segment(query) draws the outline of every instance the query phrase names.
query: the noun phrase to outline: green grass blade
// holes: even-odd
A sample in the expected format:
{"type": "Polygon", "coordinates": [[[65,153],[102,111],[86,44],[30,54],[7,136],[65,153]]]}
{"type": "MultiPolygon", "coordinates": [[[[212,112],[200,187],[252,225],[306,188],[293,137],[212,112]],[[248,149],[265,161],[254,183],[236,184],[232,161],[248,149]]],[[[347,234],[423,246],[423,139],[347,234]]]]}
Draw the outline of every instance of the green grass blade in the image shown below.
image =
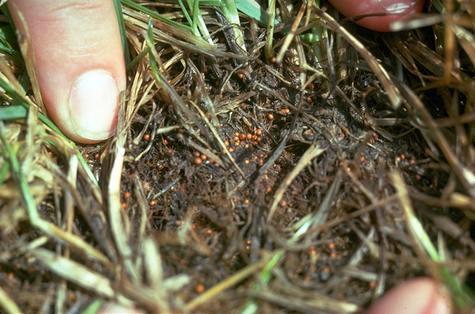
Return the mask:
{"type": "MultiPolygon", "coordinates": [[[[27,99],[26,99],[16,91],[14,87],[10,84],[0,75],[0,86],[5,92],[8,96],[12,98],[13,103],[16,105],[20,105],[26,108],[29,108],[30,104],[27,99]]],[[[51,129],[55,132],[62,136],[63,138],[67,139],[66,137],[59,129],[45,114],[39,113],[38,118],[42,122],[51,129]]]]}
{"type": "Polygon", "coordinates": [[[200,6],[201,3],[202,5],[202,0],[187,0],[188,6],[193,9],[192,10],[192,20],[190,24],[196,36],[207,39],[207,40],[211,45],[215,45],[212,41],[211,36],[201,13],[200,6]]]}
{"type": "MultiPolygon", "coordinates": [[[[257,1],[253,0],[235,0],[235,5],[238,11],[251,18],[255,20],[260,24],[264,26],[268,24],[268,15],[266,11],[257,1]]],[[[222,0],[200,0],[201,6],[216,7],[220,7],[222,4],[222,0]]],[[[279,23],[275,19],[275,24],[279,23]]]]}
{"type": "Polygon", "coordinates": [[[149,52],[149,48],[147,47],[139,53],[136,57],[128,63],[126,68],[128,72],[129,71],[137,65],[149,52]]]}
{"type": "Polygon", "coordinates": [[[178,3],[189,25],[192,25],[192,19],[186,7],[185,3],[183,3],[183,0],[178,0],[178,3]]]}
{"type": "Polygon", "coordinates": [[[244,53],[246,50],[244,39],[244,36],[241,30],[241,26],[240,22],[239,15],[236,4],[234,0],[222,0],[221,9],[228,22],[232,24],[232,29],[236,42],[244,53]]]}
{"type": "Polygon", "coordinates": [[[10,170],[9,164],[7,163],[3,163],[2,167],[0,169],[0,186],[6,180],[9,174],[10,170]]]}
{"type": "Polygon", "coordinates": [[[4,25],[0,27],[0,52],[9,56],[18,58],[20,56],[18,52],[18,50],[16,50],[12,44],[11,37],[11,29],[9,25],[4,25]]]}
{"type": "Polygon", "coordinates": [[[235,2],[238,10],[249,17],[253,18],[255,20],[262,25],[267,25],[269,18],[268,20],[268,15],[266,11],[262,8],[260,4],[254,0],[236,0],[235,2]]]}
{"type": "Polygon", "coordinates": [[[15,105],[11,106],[4,106],[0,107],[0,120],[5,121],[15,120],[20,119],[25,119],[27,115],[27,110],[24,106],[18,105],[15,105]]]}
{"type": "Polygon", "coordinates": [[[269,0],[268,3],[268,8],[267,13],[269,18],[267,22],[266,38],[265,51],[265,55],[268,62],[271,61],[272,57],[274,56],[273,47],[273,37],[274,33],[275,17],[275,12],[276,0],[269,0]]]}
{"type": "Polygon", "coordinates": [[[0,121],[0,143],[2,144],[4,153],[6,158],[9,162],[11,170],[12,175],[18,186],[21,192],[23,202],[24,202],[28,215],[31,221],[36,221],[40,219],[40,217],[36,209],[36,203],[33,197],[29,192],[28,184],[25,177],[23,176],[21,167],[19,162],[16,157],[16,153],[12,147],[8,142],[6,138],[6,129],[2,121],[0,121]]]}
{"type": "Polygon", "coordinates": [[[0,308],[1,308],[8,314],[17,314],[22,312],[16,304],[0,286],[0,308]]]}
{"type": "Polygon", "coordinates": [[[195,0],[191,1],[188,1],[189,3],[192,2],[192,12],[193,14],[192,19],[192,23],[191,25],[194,32],[194,33],[198,35],[199,33],[198,26],[199,22],[199,18],[201,15],[199,6],[200,2],[199,0],[195,0]]]}
{"type": "Polygon", "coordinates": [[[202,49],[213,50],[215,47],[201,37],[194,34],[191,26],[188,26],[162,16],[156,11],[150,9],[131,0],[121,0],[122,4],[124,4],[131,8],[143,13],[154,19],[154,23],[159,24],[162,31],[173,36],[184,40],[202,49]]]}
{"type": "Polygon", "coordinates": [[[127,65],[130,61],[130,54],[127,43],[126,34],[125,24],[124,22],[122,10],[122,6],[120,0],[114,0],[114,6],[118,22],[121,37],[121,41],[123,50],[124,58],[127,65]]]}
{"type": "Polygon", "coordinates": [[[191,33],[191,27],[184,25],[172,20],[165,17],[164,17],[157,12],[146,7],[132,0],[121,0],[122,4],[124,4],[131,8],[132,8],[149,16],[161,22],[177,28],[183,31],[186,31],[191,33]]]}
{"type": "Polygon", "coordinates": [[[99,311],[104,304],[104,301],[100,299],[96,299],[87,306],[81,313],[82,314],[95,314],[99,313],[99,311]]]}

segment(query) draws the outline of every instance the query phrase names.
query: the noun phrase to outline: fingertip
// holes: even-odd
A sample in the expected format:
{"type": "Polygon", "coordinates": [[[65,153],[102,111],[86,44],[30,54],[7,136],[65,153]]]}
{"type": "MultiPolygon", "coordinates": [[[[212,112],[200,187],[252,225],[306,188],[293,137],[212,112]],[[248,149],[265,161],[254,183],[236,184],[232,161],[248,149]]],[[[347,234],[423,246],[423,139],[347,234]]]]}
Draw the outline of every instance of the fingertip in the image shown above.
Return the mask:
{"type": "Polygon", "coordinates": [[[20,32],[24,35],[29,47],[27,56],[32,62],[42,98],[48,114],[65,135],[77,142],[88,144],[100,142],[112,136],[115,132],[119,102],[119,93],[125,89],[126,81],[125,67],[119,28],[112,0],[83,1],[79,0],[58,1],[54,0],[14,0],[9,2],[13,18],[20,32]]]}
{"type": "Polygon", "coordinates": [[[391,24],[406,18],[411,15],[422,11],[424,6],[424,0],[364,0],[360,1],[346,0],[329,0],[330,3],[340,12],[349,18],[359,17],[354,21],[358,24],[369,29],[380,32],[387,32],[391,31],[391,24]]]}
{"type": "Polygon", "coordinates": [[[449,314],[452,312],[450,299],[437,282],[429,278],[417,278],[405,282],[391,290],[379,300],[370,307],[368,314],[397,314],[401,313],[410,314],[449,314]]]}

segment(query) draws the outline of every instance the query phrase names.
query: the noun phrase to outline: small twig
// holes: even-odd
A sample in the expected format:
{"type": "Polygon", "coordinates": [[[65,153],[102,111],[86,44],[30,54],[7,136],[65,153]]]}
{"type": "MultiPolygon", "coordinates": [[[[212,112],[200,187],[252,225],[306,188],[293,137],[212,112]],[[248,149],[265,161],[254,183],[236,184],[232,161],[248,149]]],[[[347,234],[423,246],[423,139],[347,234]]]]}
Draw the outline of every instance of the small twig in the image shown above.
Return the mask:
{"type": "Polygon", "coordinates": [[[305,0],[301,6],[293,23],[290,30],[285,39],[276,58],[277,63],[281,63],[286,52],[296,35],[296,31],[298,27],[299,26],[305,12],[306,4],[305,0]]]}

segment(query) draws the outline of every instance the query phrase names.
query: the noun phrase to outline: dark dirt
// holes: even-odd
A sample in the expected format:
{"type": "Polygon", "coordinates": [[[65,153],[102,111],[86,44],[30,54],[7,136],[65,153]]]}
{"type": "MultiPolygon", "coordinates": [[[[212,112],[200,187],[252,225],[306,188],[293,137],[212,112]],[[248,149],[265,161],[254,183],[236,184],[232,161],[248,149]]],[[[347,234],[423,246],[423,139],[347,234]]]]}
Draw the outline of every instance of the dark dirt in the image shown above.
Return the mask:
{"type": "MultiPolygon", "coordinates": [[[[336,60],[319,63],[308,59],[309,64],[325,73],[328,78],[318,78],[302,90],[299,81],[300,70],[291,48],[282,64],[265,63],[261,42],[246,29],[249,51],[254,51],[254,57],[246,64],[227,59],[212,59],[194,54],[186,55],[186,63],[195,65],[204,82],[197,81],[193,68],[189,67],[173,87],[187,104],[195,103],[207,115],[235,162],[226,156],[210,129],[192,106],[188,124],[195,134],[182,127],[158,135],[159,129],[184,123],[172,101],[158,94],[138,111],[128,132],[121,193],[122,208],[134,229],[141,213],[137,187],[139,181],[148,205],[147,229],[159,245],[166,277],[187,273],[192,281],[176,294],[187,302],[273,250],[284,248],[287,252],[273,272],[274,278],[267,287],[278,299],[256,295],[261,302],[260,313],[311,312],[315,310],[294,300],[310,300],[315,293],[366,307],[382,292],[407,278],[429,274],[425,264],[421,263],[409,233],[389,173],[398,169],[407,184],[414,209],[435,244],[442,235],[447,250],[455,261],[449,269],[465,271],[459,276],[474,289],[474,272],[460,266],[473,255],[475,245],[474,224],[463,209],[453,207],[443,196],[461,189],[454,179],[451,169],[437,149],[428,145],[427,134],[417,121],[415,112],[405,104],[396,109],[390,104],[381,85],[365,63],[349,45],[340,42],[332,49],[341,49],[336,60]],[[267,216],[278,187],[312,143],[326,150],[302,171],[288,187],[271,220],[267,216]],[[290,242],[294,224],[305,216],[320,211],[327,211],[328,217],[311,227],[297,243],[290,242]],[[208,95],[215,107],[211,111],[203,96],[208,95]],[[186,233],[180,233],[186,224],[192,224],[186,233]]],[[[14,266],[1,264],[0,286],[30,313],[39,313],[49,297],[53,301],[55,286],[50,284],[53,276],[34,264],[19,260],[14,266]]],[[[446,119],[448,109],[442,96],[446,90],[422,89],[418,76],[395,63],[389,42],[396,39],[410,46],[412,36],[374,34],[346,24],[391,73],[396,74],[427,104],[435,121],[446,119]]],[[[200,308],[201,313],[238,312],[249,299],[255,280],[247,279],[200,308]]],[[[104,145],[82,147],[85,158],[98,174],[108,157],[104,145]]],[[[72,314],[90,300],[91,293],[71,284],[66,303],[72,314]]],[[[92,242],[103,246],[87,228],[84,218],[79,218],[77,226],[92,242]]],[[[176,64],[167,74],[169,80],[179,76],[183,69],[176,64]]],[[[81,258],[98,272],[112,275],[112,271],[81,258]]],[[[48,207],[56,201],[53,196],[43,202],[42,213],[48,217],[48,207]]],[[[429,37],[430,30],[423,29],[413,35],[422,40],[429,37]]],[[[36,238],[19,229],[9,237],[36,238]]],[[[420,64],[420,73],[434,75],[420,64]]],[[[99,205],[86,197],[84,201],[92,207],[99,205]]],[[[312,55],[312,46],[303,45],[307,54],[312,55]]],[[[81,197],[88,194],[87,188],[79,189],[81,197]]],[[[9,240],[2,237],[2,246],[8,246],[9,240]]],[[[433,50],[434,44],[428,40],[425,45],[433,50]]],[[[461,97],[459,106],[464,107],[466,98],[461,97]]],[[[446,134],[450,138],[453,130],[448,128],[446,134]]]]}

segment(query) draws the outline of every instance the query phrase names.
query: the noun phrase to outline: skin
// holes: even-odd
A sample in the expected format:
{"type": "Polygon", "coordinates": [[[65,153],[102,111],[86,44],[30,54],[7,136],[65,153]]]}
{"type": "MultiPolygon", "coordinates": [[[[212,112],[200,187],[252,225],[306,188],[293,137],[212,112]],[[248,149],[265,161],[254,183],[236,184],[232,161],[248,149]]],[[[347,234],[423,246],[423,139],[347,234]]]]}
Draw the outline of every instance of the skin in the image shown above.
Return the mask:
{"type": "MultiPolygon", "coordinates": [[[[118,26],[112,0],[9,0],[8,5],[14,21],[23,39],[29,46],[29,55],[24,56],[32,61],[43,101],[49,115],[67,136],[79,143],[94,143],[112,136],[116,126],[118,99],[118,92],[125,89],[126,76],[118,26]]],[[[396,313],[417,314],[450,314],[450,302],[434,281],[427,278],[420,278],[406,282],[390,291],[369,309],[370,314],[396,313]]],[[[377,2],[387,3],[396,1],[382,0],[355,1],[351,0],[332,0],[335,7],[348,17],[381,11],[381,7],[368,6],[377,2]]],[[[394,17],[360,19],[359,24],[378,30],[386,30],[394,17]]],[[[101,313],[141,313],[140,311],[119,307],[113,304],[106,304],[101,313]]],[[[422,6],[422,1],[416,1],[414,10],[407,11],[403,15],[418,11],[422,6]]],[[[399,0],[399,2],[415,2],[399,0]]]]}
{"type": "Polygon", "coordinates": [[[33,63],[44,104],[49,115],[66,135],[77,142],[90,143],[106,139],[112,135],[116,126],[118,96],[117,92],[125,89],[126,76],[119,30],[112,0],[14,0],[7,3],[17,28],[31,49],[28,57],[33,63]],[[94,82],[94,75],[81,76],[86,73],[101,74],[105,79],[99,79],[94,82]],[[114,90],[109,95],[105,92],[110,89],[114,90]],[[80,84],[74,83],[81,77],[80,84]],[[76,92],[83,89],[82,93],[76,92]]]}
{"type": "Polygon", "coordinates": [[[397,314],[401,313],[412,314],[448,314],[452,313],[450,299],[445,291],[433,280],[429,278],[416,278],[407,281],[392,289],[387,292],[384,297],[374,303],[369,309],[367,314],[397,314]]]}
{"type": "Polygon", "coordinates": [[[355,19],[356,23],[369,29],[381,32],[389,32],[391,23],[407,17],[412,14],[422,12],[424,5],[424,0],[368,0],[364,1],[346,0],[328,0],[336,9],[349,18],[368,15],[376,15],[371,17],[365,17],[361,19],[355,19]]]}

